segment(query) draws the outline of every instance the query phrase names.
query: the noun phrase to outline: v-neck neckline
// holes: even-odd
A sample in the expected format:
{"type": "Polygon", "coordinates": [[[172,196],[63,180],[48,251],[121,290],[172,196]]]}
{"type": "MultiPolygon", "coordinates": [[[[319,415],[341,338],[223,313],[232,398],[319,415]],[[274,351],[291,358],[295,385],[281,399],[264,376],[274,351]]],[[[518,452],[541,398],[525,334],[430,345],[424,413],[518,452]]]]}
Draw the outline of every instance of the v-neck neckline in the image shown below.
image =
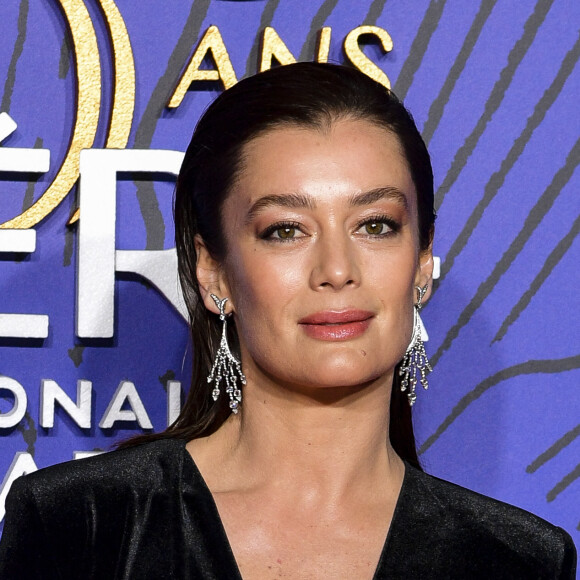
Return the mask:
{"type": "MultiPolygon", "coordinates": [[[[197,465],[186,447],[187,441],[181,440],[183,444],[182,450],[184,454],[184,465],[188,465],[192,470],[202,496],[201,498],[214,520],[213,525],[221,541],[222,549],[226,553],[229,560],[228,566],[238,580],[243,580],[240,570],[218,509],[215,499],[197,465]]],[[[404,475],[389,528],[373,575],[371,580],[379,580],[381,572],[388,563],[389,547],[401,516],[403,500],[408,486],[412,467],[404,460],[404,475]]]]}

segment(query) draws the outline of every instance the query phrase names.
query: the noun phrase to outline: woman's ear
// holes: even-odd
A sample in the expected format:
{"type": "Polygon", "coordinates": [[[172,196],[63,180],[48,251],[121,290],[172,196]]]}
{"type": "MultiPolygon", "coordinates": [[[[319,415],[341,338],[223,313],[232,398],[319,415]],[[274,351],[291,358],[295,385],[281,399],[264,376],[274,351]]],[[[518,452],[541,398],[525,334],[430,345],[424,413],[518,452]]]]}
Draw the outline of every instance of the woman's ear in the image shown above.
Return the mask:
{"type": "MultiPolygon", "coordinates": [[[[207,309],[215,314],[219,314],[219,309],[215,302],[211,296],[212,293],[219,298],[229,297],[227,289],[223,277],[222,264],[212,257],[200,235],[196,235],[194,241],[197,258],[196,269],[196,273],[201,296],[207,309]]],[[[228,300],[228,305],[231,307],[228,300]]]]}
{"type": "Polygon", "coordinates": [[[424,304],[427,302],[431,295],[433,284],[433,270],[434,266],[432,248],[432,244],[427,249],[421,252],[419,256],[419,262],[415,279],[415,286],[424,287],[427,285],[427,290],[423,296],[422,303],[424,304]]]}

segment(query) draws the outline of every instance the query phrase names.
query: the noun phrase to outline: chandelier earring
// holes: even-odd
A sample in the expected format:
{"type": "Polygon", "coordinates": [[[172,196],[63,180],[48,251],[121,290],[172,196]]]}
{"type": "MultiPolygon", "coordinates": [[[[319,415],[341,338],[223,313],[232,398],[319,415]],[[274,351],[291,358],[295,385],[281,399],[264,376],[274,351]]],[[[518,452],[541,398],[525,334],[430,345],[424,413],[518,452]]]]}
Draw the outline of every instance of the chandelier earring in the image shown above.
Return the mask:
{"type": "Polygon", "coordinates": [[[423,287],[416,286],[417,294],[417,301],[413,308],[414,316],[412,337],[403,359],[399,370],[399,374],[402,378],[400,386],[402,392],[408,391],[407,395],[410,407],[414,404],[416,399],[416,386],[419,381],[424,389],[428,388],[427,374],[432,371],[432,369],[427,357],[422,338],[422,331],[423,325],[419,313],[423,305],[422,301],[428,287],[428,283],[423,287]]]}
{"type": "Polygon", "coordinates": [[[212,398],[216,402],[220,395],[220,385],[223,379],[225,383],[225,391],[229,397],[229,406],[233,413],[237,414],[242,400],[241,385],[246,385],[246,378],[241,369],[241,364],[231,352],[229,346],[227,339],[227,315],[225,313],[225,305],[229,298],[219,299],[215,294],[209,294],[219,309],[220,320],[223,322],[221,341],[210,373],[207,379],[208,384],[214,382],[214,387],[212,391],[212,398]]]}

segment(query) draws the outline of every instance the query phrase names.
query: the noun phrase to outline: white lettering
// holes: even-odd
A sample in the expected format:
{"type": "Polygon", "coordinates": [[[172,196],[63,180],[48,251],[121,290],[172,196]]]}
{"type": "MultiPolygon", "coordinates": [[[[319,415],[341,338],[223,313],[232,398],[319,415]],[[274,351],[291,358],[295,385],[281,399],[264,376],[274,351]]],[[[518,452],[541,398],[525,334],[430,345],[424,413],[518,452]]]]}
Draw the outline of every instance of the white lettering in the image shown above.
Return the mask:
{"type": "MultiPolygon", "coordinates": [[[[0,313],[0,337],[9,338],[38,338],[45,339],[48,335],[49,317],[45,315],[21,314],[12,314],[0,313]]],[[[16,252],[31,253],[35,251],[36,247],[36,230],[29,230],[0,229],[0,253],[5,252],[16,252]]],[[[0,149],[0,161],[2,153],[3,149],[0,149]]]]}
{"type": "Polygon", "coordinates": [[[181,410],[181,382],[171,380],[167,382],[167,394],[168,398],[167,405],[167,426],[170,426],[177,418],[181,410]]]}
{"type": "Polygon", "coordinates": [[[12,409],[6,413],[0,413],[0,428],[11,428],[17,425],[23,418],[26,412],[27,406],[27,395],[25,390],[19,382],[7,376],[0,376],[0,391],[5,390],[10,391],[13,395],[15,399],[12,409]]]}
{"type": "MultiPolygon", "coordinates": [[[[46,149],[18,148],[1,147],[0,152],[0,172],[25,172],[44,173],[48,171],[50,166],[50,151],[46,149]]],[[[49,318],[45,315],[19,314],[0,314],[0,337],[9,338],[38,338],[43,339],[48,336],[48,328],[49,318]]],[[[0,252],[14,252],[33,253],[36,248],[36,230],[22,230],[0,229],[0,252]]],[[[0,143],[17,129],[17,125],[7,113],[0,113],[0,143]]]]}
{"type": "Polygon", "coordinates": [[[142,429],[152,429],[153,427],[148,415],[133,383],[129,381],[121,381],[108,406],[99,424],[100,428],[110,428],[118,421],[137,421],[139,425],[142,429]],[[123,410],[122,408],[127,400],[131,408],[123,410]]]}
{"type": "Polygon", "coordinates": [[[101,451],[74,451],[73,454],[73,459],[76,460],[83,459],[99,455],[105,452],[101,451]]]}
{"type": "Polygon", "coordinates": [[[77,380],[77,402],[75,403],[62,389],[54,380],[41,380],[41,386],[40,399],[41,401],[39,423],[44,428],[54,428],[55,405],[58,402],[67,413],[80,428],[90,428],[91,420],[92,382],[85,380],[77,380]]]}
{"type": "Polygon", "coordinates": [[[91,149],[82,151],[80,157],[80,219],[78,237],[78,255],[76,333],[78,337],[93,338],[111,338],[114,333],[114,286],[115,271],[135,272],[149,279],[171,302],[185,318],[186,310],[178,288],[175,250],[159,251],[115,251],[116,194],[116,177],[118,171],[160,172],[177,175],[183,158],[183,153],[169,150],[133,150],[91,149]]]}
{"type": "MultiPolygon", "coordinates": [[[[22,148],[16,148],[2,147],[0,150],[0,171],[7,172],[32,173],[46,173],[50,167],[50,150],[46,149],[22,148]]],[[[0,143],[17,129],[17,124],[6,112],[0,113],[0,143]]]]}

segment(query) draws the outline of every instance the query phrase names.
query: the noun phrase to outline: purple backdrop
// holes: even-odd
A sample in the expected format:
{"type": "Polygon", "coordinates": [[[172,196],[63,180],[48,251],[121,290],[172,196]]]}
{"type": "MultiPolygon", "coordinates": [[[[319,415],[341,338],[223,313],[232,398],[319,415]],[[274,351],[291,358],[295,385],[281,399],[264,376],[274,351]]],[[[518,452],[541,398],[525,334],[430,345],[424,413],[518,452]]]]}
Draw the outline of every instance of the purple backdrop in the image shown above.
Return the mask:
{"type": "MultiPolygon", "coordinates": [[[[131,42],[136,72],[135,108],[127,148],[184,151],[198,116],[222,88],[218,82],[194,83],[177,110],[165,106],[195,46],[211,24],[218,26],[238,78],[258,71],[261,30],[271,25],[297,59],[313,61],[319,28],[332,27],[330,61],[345,62],[342,44],[348,32],[363,24],[377,25],[390,33],[394,49],[386,54],[372,38],[363,50],[390,78],[394,91],[406,101],[427,141],[434,163],[438,215],[435,254],[441,258],[441,275],[423,318],[430,337],[427,349],[435,368],[428,393],[419,392],[415,420],[422,460],[429,472],[530,510],[567,529],[578,543],[580,536],[580,356],[576,334],[580,321],[577,305],[580,156],[578,97],[580,90],[580,3],[563,0],[458,2],[441,0],[363,0],[359,2],[276,0],[202,0],[174,3],[116,1],[131,42]]],[[[47,338],[0,338],[0,385],[19,383],[27,393],[26,413],[16,425],[0,428],[0,499],[3,503],[11,471],[26,452],[38,468],[73,458],[74,451],[107,449],[113,441],[141,431],[136,420],[118,421],[110,428],[98,427],[121,381],[131,381],[155,429],[166,427],[168,381],[181,381],[187,387],[189,358],[186,324],[173,306],[150,283],[134,275],[116,275],[114,338],[80,338],[75,335],[78,225],[66,225],[78,202],[76,185],[57,208],[33,228],[37,235],[35,252],[0,252],[0,313],[45,314],[50,318],[47,338]],[[76,402],[77,379],[92,382],[91,425],[83,429],[57,404],[53,428],[40,425],[41,381],[52,380],[76,402]]],[[[71,35],[60,0],[20,0],[0,5],[0,112],[8,113],[19,126],[0,143],[0,224],[20,215],[47,191],[66,155],[76,117],[77,76],[71,35]],[[9,148],[49,149],[50,170],[42,174],[7,172],[2,160],[9,148]]],[[[171,196],[174,182],[167,176],[122,173],[117,184],[116,248],[124,250],[159,250],[172,248],[171,196]]],[[[97,36],[102,69],[101,114],[93,148],[105,147],[113,84],[113,53],[98,0],[85,0],[97,36]]],[[[0,420],[7,422],[17,400],[11,390],[0,387],[0,420]]],[[[128,399],[119,412],[135,410],[135,399],[128,399]]]]}

